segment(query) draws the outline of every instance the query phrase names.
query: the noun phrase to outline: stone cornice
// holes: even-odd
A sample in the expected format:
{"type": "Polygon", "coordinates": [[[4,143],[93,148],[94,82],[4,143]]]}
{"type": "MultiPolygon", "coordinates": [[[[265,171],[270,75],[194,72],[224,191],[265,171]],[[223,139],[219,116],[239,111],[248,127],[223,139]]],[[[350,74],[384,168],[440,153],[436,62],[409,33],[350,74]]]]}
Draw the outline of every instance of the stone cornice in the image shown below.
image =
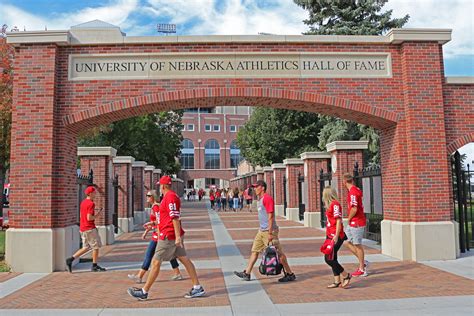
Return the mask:
{"type": "Polygon", "coordinates": [[[283,160],[283,163],[285,166],[290,165],[302,165],[304,164],[303,160],[302,160],[298,158],[291,158],[283,160]]]}
{"type": "Polygon", "coordinates": [[[113,159],[113,163],[116,164],[132,164],[135,160],[135,158],[131,156],[118,156],[113,159]]]}
{"type": "Polygon", "coordinates": [[[145,171],[154,171],[155,170],[155,166],[151,165],[148,165],[145,167],[145,171]]]}
{"type": "Polygon", "coordinates": [[[362,140],[360,141],[337,141],[330,143],[326,145],[327,151],[330,152],[337,150],[363,150],[368,149],[368,141],[366,140],[362,140]]]}
{"type": "Polygon", "coordinates": [[[271,166],[273,170],[276,169],[286,169],[286,166],[282,163],[275,163],[277,164],[272,164],[271,166]]]}
{"type": "Polygon", "coordinates": [[[162,170],[161,172],[161,169],[154,169],[153,172],[155,174],[161,174],[162,170]]]}
{"type": "Polygon", "coordinates": [[[398,44],[409,41],[419,42],[424,41],[437,42],[441,44],[447,43],[451,38],[451,29],[444,29],[407,28],[405,29],[392,29],[386,35],[374,36],[346,35],[217,35],[195,36],[126,36],[118,29],[98,29],[84,30],[76,29],[69,31],[43,31],[11,32],[7,33],[7,43],[15,45],[24,44],[28,43],[32,44],[39,43],[55,43],[59,45],[91,45],[114,44],[144,44],[197,43],[314,43],[381,44],[398,44]]]}
{"type": "Polygon", "coordinates": [[[137,167],[145,168],[147,166],[147,162],[143,161],[136,161],[132,163],[132,167],[139,168],[137,167]]]}
{"type": "Polygon", "coordinates": [[[265,166],[267,167],[263,167],[263,171],[266,172],[272,172],[273,170],[274,169],[270,166],[265,166]]]}
{"type": "Polygon", "coordinates": [[[184,180],[177,178],[172,178],[172,182],[177,182],[184,183],[184,180]]]}
{"type": "Polygon", "coordinates": [[[117,153],[116,149],[112,147],[78,147],[77,152],[77,156],[81,157],[82,156],[102,156],[115,157],[117,153]]]}
{"type": "Polygon", "coordinates": [[[302,160],[313,159],[329,159],[331,158],[331,154],[327,152],[304,152],[306,153],[302,153],[300,156],[302,160]]]}
{"type": "Polygon", "coordinates": [[[446,83],[447,84],[474,84],[474,77],[470,76],[454,76],[452,77],[445,77],[446,83]]]}

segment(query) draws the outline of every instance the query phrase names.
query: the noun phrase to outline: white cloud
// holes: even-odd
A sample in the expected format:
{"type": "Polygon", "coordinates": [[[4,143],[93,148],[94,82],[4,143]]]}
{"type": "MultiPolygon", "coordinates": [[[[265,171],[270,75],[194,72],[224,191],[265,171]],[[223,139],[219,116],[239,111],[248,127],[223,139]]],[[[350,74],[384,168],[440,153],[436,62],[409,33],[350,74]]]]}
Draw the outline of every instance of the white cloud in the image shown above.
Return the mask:
{"type": "Polygon", "coordinates": [[[474,24],[473,20],[474,10],[474,1],[470,0],[452,0],[448,1],[430,0],[391,0],[386,4],[385,9],[393,9],[392,17],[402,17],[406,14],[410,14],[410,19],[404,27],[421,28],[447,28],[452,29],[452,40],[448,43],[444,45],[444,52],[447,58],[457,55],[470,55],[474,54],[474,24]]]}

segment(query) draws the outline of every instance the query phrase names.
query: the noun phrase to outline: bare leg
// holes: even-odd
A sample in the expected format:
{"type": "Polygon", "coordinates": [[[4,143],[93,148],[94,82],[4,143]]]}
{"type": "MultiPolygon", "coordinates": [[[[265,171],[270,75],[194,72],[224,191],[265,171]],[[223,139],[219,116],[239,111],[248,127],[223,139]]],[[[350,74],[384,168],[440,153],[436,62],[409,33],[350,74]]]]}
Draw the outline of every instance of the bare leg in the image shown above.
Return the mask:
{"type": "Polygon", "coordinates": [[[140,280],[143,279],[143,278],[147,271],[143,269],[139,269],[141,270],[137,273],[137,276],[140,280]]]}
{"type": "Polygon", "coordinates": [[[93,263],[97,263],[98,258],[99,254],[99,249],[94,249],[92,252],[92,259],[93,263]]]}
{"type": "Polygon", "coordinates": [[[280,260],[285,270],[285,273],[292,274],[292,271],[288,263],[286,255],[283,253],[281,253],[280,256],[280,260]]]}
{"type": "Polygon", "coordinates": [[[91,249],[87,247],[86,248],[82,248],[77,251],[73,256],[74,259],[76,259],[80,257],[86,253],[91,249]]]}
{"type": "Polygon", "coordinates": [[[191,260],[185,256],[181,257],[178,257],[178,260],[184,265],[187,272],[191,278],[193,285],[199,285],[199,282],[195,267],[191,260]]]}
{"type": "Polygon", "coordinates": [[[158,277],[160,270],[161,265],[161,261],[158,260],[154,258],[152,262],[152,268],[150,272],[145,285],[143,288],[146,292],[148,292],[153,284],[156,280],[158,277]]]}
{"type": "Polygon", "coordinates": [[[245,271],[247,274],[251,274],[253,268],[258,258],[258,253],[256,252],[252,252],[250,257],[249,260],[248,265],[245,271]]]}
{"type": "Polygon", "coordinates": [[[174,271],[174,275],[177,276],[181,275],[179,268],[174,268],[173,271],[174,271]]]}
{"type": "Polygon", "coordinates": [[[359,269],[362,271],[364,271],[364,253],[363,246],[361,245],[355,245],[350,242],[346,243],[346,244],[350,251],[358,258],[359,262],[359,269]]]}

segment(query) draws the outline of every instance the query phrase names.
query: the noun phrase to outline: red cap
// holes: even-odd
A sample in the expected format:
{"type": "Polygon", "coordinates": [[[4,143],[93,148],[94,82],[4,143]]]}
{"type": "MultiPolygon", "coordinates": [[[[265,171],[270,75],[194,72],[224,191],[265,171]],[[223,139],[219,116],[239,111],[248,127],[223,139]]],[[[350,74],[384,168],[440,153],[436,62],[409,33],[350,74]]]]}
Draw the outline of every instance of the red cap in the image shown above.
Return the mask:
{"type": "Polygon", "coordinates": [[[169,176],[162,176],[159,181],[159,184],[171,185],[172,183],[171,177],[169,176]]]}
{"type": "Polygon", "coordinates": [[[320,250],[323,254],[330,255],[333,253],[334,247],[334,241],[331,239],[326,239],[322,246],[321,245],[320,250]]]}
{"type": "Polygon", "coordinates": [[[85,190],[84,192],[86,195],[90,195],[91,193],[96,191],[94,187],[93,186],[88,186],[85,190]]]}

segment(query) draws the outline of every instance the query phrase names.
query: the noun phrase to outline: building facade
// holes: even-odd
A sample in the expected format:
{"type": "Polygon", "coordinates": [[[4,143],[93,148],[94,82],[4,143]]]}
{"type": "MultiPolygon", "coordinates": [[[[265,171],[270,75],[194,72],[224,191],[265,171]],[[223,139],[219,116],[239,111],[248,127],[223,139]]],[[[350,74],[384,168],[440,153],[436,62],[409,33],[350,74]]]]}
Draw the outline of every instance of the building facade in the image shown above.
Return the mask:
{"type": "Polygon", "coordinates": [[[182,130],[183,137],[180,161],[182,170],[178,176],[185,181],[185,188],[207,188],[214,186],[222,188],[229,186],[229,180],[236,175],[237,168],[242,159],[241,153],[236,140],[239,129],[247,122],[252,112],[252,108],[248,106],[232,106],[230,107],[218,106],[210,108],[194,108],[185,110],[182,121],[183,125],[182,130]]]}

